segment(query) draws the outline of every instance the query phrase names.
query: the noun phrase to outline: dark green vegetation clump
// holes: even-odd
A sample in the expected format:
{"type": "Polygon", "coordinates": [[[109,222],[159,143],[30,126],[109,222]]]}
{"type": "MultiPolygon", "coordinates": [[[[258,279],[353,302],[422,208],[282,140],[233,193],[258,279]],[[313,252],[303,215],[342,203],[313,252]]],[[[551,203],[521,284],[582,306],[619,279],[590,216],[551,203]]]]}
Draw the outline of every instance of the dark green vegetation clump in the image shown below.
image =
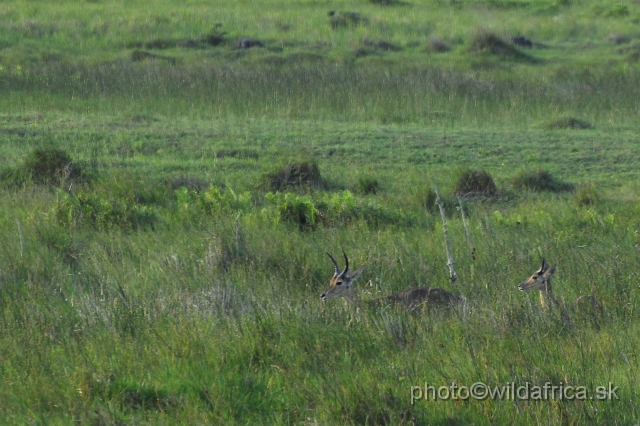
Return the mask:
{"type": "Polygon", "coordinates": [[[300,230],[314,230],[321,225],[327,228],[341,227],[351,223],[358,223],[367,227],[374,229],[389,225],[397,225],[412,226],[415,222],[400,210],[389,209],[373,203],[358,201],[350,191],[340,193],[317,196],[299,195],[291,193],[268,193],[265,197],[268,202],[276,208],[278,220],[296,225],[300,230]]]}
{"type": "Polygon", "coordinates": [[[69,228],[86,227],[102,230],[113,229],[131,230],[148,228],[152,229],[160,217],[154,208],[139,204],[132,198],[111,197],[90,192],[82,192],[78,194],[61,194],[58,203],[52,213],[58,225],[69,228]]]}
{"type": "Polygon", "coordinates": [[[318,187],[324,185],[317,162],[313,160],[304,160],[291,162],[277,168],[271,172],[266,174],[264,179],[268,188],[277,191],[292,187],[309,186],[318,187]]]}
{"type": "Polygon", "coordinates": [[[439,209],[436,204],[437,199],[437,195],[435,191],[429,183],[418,186],[415,192],[415,197],[423,210],[430,212],[435,212],[439,209]]]}
{"type": "Polygon", "coordinates": [[[459,174],[455,188],[454,193],[461,196],[470,195],[480,195],[491,196],[496,194],[497,190],[496,185],[491,175],[483,169],[463,169],[459,174]]]}
{"type": "Polygon", "coordinates": [[[256,149],[246,148],[224,148],[222,149],[218,149],[215,153],[216,158],[229,158],[252,159],[258,159],[259,157],[258,151],[256,149]]]}
{"type": "Polygon", "coordinates": [[[437,37],[434,37],[429,40],[427,44],[427,48],[426,48],[428,52],[438,53],[442,53],[447,52],[451,50],[451,46],[448,42],[441,38],[437,37]]]}
{"type": "Polygon", "coordinates": [[[357,12],[352,12],[348,11],[342,12],[330,11],[328,14],[331,28],[338,29],[352,27],[367,23],[368,19],[357,12]]]}
{"type": "Polygon", "coordinates": [[[366,175],[358,177],[355,189],[357,193],[364,195],[373,194],[377,194],[380,189],[380,185],[379,180],[375,177],[366,175]]]}
{"type": "Polygon", "coordinates": [[[394,44],[386,40],[374,40],[366,36],[363,39],[363,43],[365,46],[373,48],[375,50],[389,51],[393,51],[397,52],[401,50],[401,47],[394,44]]]}
{"type": "Polygon", "coordinates": [[[495,34],[489,32],[481,31],[476,34],[472,42],[470,50],[473,52],[483,52],[498,56],[515,58],[516,59],[525,59],[530,61],[534,61],[534,58],[522,52],[516,48],[512,44],[505,41],[495,34]]]}
{"type": "Polygon", "coordinates": [[[66,180],[74,177],[78,177],[81,171],[79,170],[74,172],[73,163],[71,158],[66,151],[52,147],[45,147],[43,148],[37,148],[29,153],[25,159],[23,165],[23,170],[30,176],[34,183],[43,184],[57,183],[61,180],[66,180]]]}
{"type": "Polygon", "coordinates": [[[86,173],[84,165],[73,161],[68,153],[64,150],[50,146],[35,148],[26,156],[21,165],[6,168],[0,171],[0,179],[4,186],[11,187],[21,186],[30,183],[40,185],[45,185],[58,186],[65,183],[85,182],[91,179],[90,173],[86,173]]]}
{"type": "Polygon", "coordinates": [[[176,60],[173,58],[161,55],[159,55],[144,51],[136,49],[131,53],[130,58],[132,62],[139,62],[149,60],[161,60],[166,61],[171,64],[175,64],[176,60]]]}
{"type": "Polygon", "coordinates": [[[592,125],[586,121],[571,117],[563,117],[549,123],[546,127],[551,130],[566,129],[591,129],[592,125]]]}
{"type": "Polygon", "coordinates": [[[573,190],[574,185],[568,182],[561,181],[554,177],[549,171],[541,169],[537,169],[533,170],[524,170],[511,181],[515,189],[523,189],[535,191],[550,191],[554,192],[569,191],[573,190]]]}
{"type": "Polygon", "coordinates": [[[200,37],[200,41],[209,45],[213,46],[217,46],[221,45],[227,41],[226,38],[227,32],[221,29],[222,25],[223,24],[217,23],[211,31],[204,35],[200,37]]]}

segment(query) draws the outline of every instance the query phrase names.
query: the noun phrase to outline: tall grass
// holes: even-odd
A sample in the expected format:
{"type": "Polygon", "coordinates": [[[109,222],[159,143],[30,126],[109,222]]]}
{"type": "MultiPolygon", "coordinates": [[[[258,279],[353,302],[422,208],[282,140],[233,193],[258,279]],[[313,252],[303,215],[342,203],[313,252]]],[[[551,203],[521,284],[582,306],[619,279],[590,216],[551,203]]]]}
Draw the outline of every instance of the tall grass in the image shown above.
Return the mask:
{"type": "MultiPolygon", "coordinates": [[[[418,284],[449,287],[440,229],[403,233],[392,228],[372,230],[361,224],[299,233],[292,225],[265,222],[257,216],[202,221],[198,232],[174,226],[152,232],[63,230],[46,218],[23,220],[24,252],[21,256],[15,222],[2,221],[4,247],[1,256],[3,369],[2,409],[6,419],[17,423],[47,417],[51,422],[133,420],[167,423],[176,418],[193,421],[292,423],[305,420],[338,423],[486,422],[486,409],[491,411],[493,420],[535,424],[540,421],[613,422],[635,416],[637,348],[637,261],[634,228],[637,206],[609,206],[616,215],[579,207],[558,197],[552,205],[543,197],[531,196],[529,203],[496,214],[477,205],[471,209],[470,230],[476,243],[476,261],[468,254],[460,217],[450,217],[449,226],[460,281],[452,290],[466,295],[473,303],[468,320],[387,310],[355,311],[339,302],[321,304],[318,295],[327,284],[333,268],[321,253],[345,247],[354,266],[367,268],[360,285],[367,299],[418,284]],[[620,401],[526,403],[526,415],[511,402],[500,401],[460,403],[419,401],[410,405],[410,386],[468,384],[480,381],[498,385],[514,380],[518,383],[595,386],[612,382],[619,387],[620,401]],[[569,301],[582,293],[593,293],[603,301],[607,315],[598,327],[575,321],[570,326],[541,311],[536,297],[516,290],[517,283],[536,267],[542,255],[557,263],[556,295],[569,301]],[[221,261],[221,250],[229,247],[244,254],[221,261]],[[237,242],[238,225],[244,237],[237,242]]],[[[34,192],[40,203],[51,196],[34,192]]],[[[24,213],[39,207],[35,202],[24,213]]]]}
{"type": "Polygon", "coordinates": [[[489,122],[511,127],[542,125],[559,115],[576,115],[592,121],[625,126],[637,117],[636,88],[640,87],[637,72],[594,72],[590,74],[535,77],[533,73],[507,79],[489,75],[471,75],[437,67],[413,68],[328,64],[293,64],[282,66],[239,67],[219,66],[182,67],[159,63],[140,64],[117,62],[103,65],[71,65],[59,63],[26,70],[19,76],[8,74],[0,78],[0,86],[5,94],[1,107],[8,112],[47,110],[51,104],[68,111],[113,114],[125,110],[170,116],[205,117],[220,116],[353,121],[372,121],[386,123],[414,123],[455,126],[482,126],[489,122]]]}

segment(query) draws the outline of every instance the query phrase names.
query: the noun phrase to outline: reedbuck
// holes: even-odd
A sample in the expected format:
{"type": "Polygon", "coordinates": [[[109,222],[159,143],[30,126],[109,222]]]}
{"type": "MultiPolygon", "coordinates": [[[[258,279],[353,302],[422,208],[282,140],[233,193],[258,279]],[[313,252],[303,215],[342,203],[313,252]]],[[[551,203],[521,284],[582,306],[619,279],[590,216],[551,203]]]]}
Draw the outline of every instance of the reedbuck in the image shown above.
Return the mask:
{"type": "MultiPolygon", "coordinates": [[[[551,268],[543,257],[541,266],[529,279],[519,284],[519,290],[523,291],[532,290],[540,290],[540,302],[544,310],[561,309],[564,314],[566,314],[565,307],[554,297],[551,284],[551,276],[556,272],[556,264],[551,268]]],[[[602,303],[595,297],[591,295],[581,295],[573,304],[573,308],[577,311],[582,312],[589,315],[595,319],[603,314],[603,310],[602,303]]]]}
{"type": "MultiPolygon", "coordinates": [[[[372,303],[376,305],[381,305],[400,304],[412,310],[418,309],[424,307],[431,309],[449,309],[457,307],[461,307],[465,315],[468,310],[468,304],[467,299],[462,296],[456,295],[443,289],[428,287],[413,287],[406,290],[373,300],[372,303]]],[[[345,268],[341,273],[336,261],[331,254],[327,253],[334,265],[335,271],[334,275],[330,282],[329,288],[325,292],[321,294],[321,298],[325,301],[337,297],[342,297],[353,304],[359,304],[361,301],[359,293],[354,289],[353,282],[361,275],[363,267],[352,273],[349,271],[349,261],[347,255],[343,252],[345,263],[345,268]]]]}

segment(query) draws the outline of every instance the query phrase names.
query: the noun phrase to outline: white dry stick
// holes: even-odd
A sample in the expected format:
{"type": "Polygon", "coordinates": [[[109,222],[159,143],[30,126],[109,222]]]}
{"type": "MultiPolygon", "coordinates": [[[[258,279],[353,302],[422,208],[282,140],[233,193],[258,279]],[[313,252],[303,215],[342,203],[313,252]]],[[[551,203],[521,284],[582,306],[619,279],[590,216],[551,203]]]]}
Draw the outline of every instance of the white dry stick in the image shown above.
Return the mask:
{"type": "Polygon", "coordinates": [[[450,279],[451,283],[456,283],[457,277],[453,265],[454,263],[449,240],[448,235],[448,228],[446,220],[446,216],[443,202],[439,195],[437,188],[435,186],[435,192],[437,197],[436,202],[439,207],[443,223],[443,229],[446,246],[447,258],[447,264],[449,268],[450,274],[450,279]]]}
{"type": "Polygon", "coordinates": [[[23,235],[20,222],[19,219],[16,219],[19,235],[20,249],[20,255],[21,259],[23,257],[24,249],[24,242],[23,235]]]}

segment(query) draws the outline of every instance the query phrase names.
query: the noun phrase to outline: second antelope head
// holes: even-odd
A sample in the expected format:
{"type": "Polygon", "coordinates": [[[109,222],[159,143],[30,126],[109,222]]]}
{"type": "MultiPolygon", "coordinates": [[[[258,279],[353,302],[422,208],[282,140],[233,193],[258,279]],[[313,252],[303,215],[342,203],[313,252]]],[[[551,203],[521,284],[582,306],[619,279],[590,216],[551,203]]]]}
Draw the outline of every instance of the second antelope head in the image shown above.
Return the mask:
{"type": "Polygon", "coordinates": [[[342,273],[336,261],[331,254],[327,253],[334,265],[335,271],[327,290],[320,295],[323,300],[327,300],[338,297],[343,297],[350,302],[354,303],[358,300],[358,296],[353,287],[353,283],[361,274],[364,268],[361,268],[351,274],[349,267],[349,261],[347,256],[343,250],[343,254],[345,261],[345,267],[342,273]]]}
{"type": "Polygon", "coordinates": [[[555,273],[556,269],[556,265],[549,267],[549,265],[543,257],[542,262],[540,269],[535,272],[530,278],[523,282],[519,284],[519,290],[523,291],[530,290],[540,290],[541,292],[552,293],[550,278],[555,273]]]}

